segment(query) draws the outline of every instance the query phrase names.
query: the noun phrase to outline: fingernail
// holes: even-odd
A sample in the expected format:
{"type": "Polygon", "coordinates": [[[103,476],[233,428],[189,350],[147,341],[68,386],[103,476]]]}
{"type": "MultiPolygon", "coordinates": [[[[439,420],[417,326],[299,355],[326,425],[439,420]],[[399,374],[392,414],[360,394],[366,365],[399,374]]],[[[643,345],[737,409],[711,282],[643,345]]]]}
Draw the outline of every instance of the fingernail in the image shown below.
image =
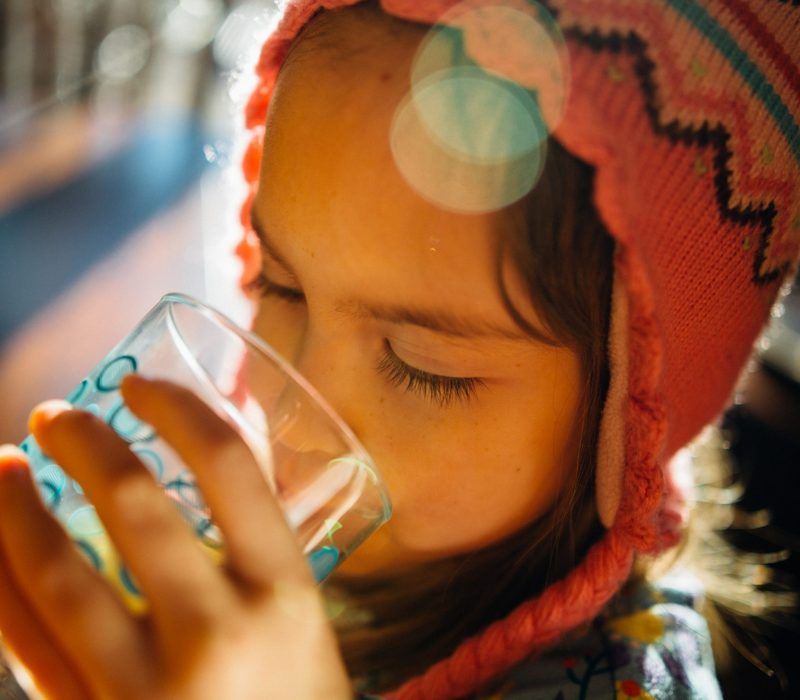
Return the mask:
{"type": "Polygon", "coordinates": [[[24,452],[16,446],[11,444],[0,445],[0,474],[11,472],[22,471],[27,469],[27,458],[24,452]]]}
{"type": "Polygon", "coordinates": [[[59,399],[51,399],[43,402],[37,405],[30,414],[28,421],[28,427],[30,432],[35,434],[41,429],[42,425],[50,420],[60,413],[73,408],[69,402],[59,399]]]}

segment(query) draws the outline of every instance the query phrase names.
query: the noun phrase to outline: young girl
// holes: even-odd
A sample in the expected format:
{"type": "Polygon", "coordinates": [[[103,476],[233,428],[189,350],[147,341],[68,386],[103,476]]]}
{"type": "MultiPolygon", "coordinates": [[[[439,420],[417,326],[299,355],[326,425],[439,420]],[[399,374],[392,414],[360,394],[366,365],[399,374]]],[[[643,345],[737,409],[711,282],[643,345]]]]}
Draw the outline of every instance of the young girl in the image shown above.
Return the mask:
{"type": "Polygon", "coordinates": [[[46,452],[82,484],[153,607],[146,618],[133,618],[41,506],[20,451],[6,445],[0,454],[0,630],[45,693],[61,698],[344,698],[360,692],[403,698],[508,697],[721,697],[698,587],[674,577],[642,584],[642,573],[686,536],[691,488],[683,447],[724,408],[781,285],[793,271],[800,240],[800,86],[797,12],[784,2],[648,2],[385,0],[381,2],[289,2],[263,50],[245,120],[253,138],[242,163],[251,194],[243,209],[242,284],[256,302],[252,326],[316,386],[363,441],[382,471],[394,503],[393,518],[354,553],[319,591],[249,452],[231,429],[192,395],[171,383],[127,377],[122,389],[130,408],[173,445],[196,476],[227,542],[228,559],[221,569],[208,562],[149,474],[106,424],[61,402],[44,402],[31,415],[31,430],[46,452]]]}

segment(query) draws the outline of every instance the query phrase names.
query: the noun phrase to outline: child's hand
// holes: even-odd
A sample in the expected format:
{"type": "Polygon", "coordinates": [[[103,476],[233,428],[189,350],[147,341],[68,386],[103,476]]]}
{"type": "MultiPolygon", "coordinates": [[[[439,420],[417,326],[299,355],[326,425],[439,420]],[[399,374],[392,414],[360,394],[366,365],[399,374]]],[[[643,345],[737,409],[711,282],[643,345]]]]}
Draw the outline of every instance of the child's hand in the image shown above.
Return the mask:
{"type": "Polygon", "coordinates": [[[215,566],[149,472],[110,427],[91,414],[59,401],[44,402],[31,415],[31,429],[42,449],[80,483],[151,606],[146,618],[131,614],[108,583],[81,556],[63,529],[42,504],[21,451],[9,446],[0,447],[0,630],[11,648],[32,673],[41,689],[54,698],[255,698],[350,698],[348,679],[311,572],[250,451],[234,430],[192,393],[169,382],[125,379],[122,393],[133,412],[156,429],[193,472],[226,541],[226,566],[215,566]]]}

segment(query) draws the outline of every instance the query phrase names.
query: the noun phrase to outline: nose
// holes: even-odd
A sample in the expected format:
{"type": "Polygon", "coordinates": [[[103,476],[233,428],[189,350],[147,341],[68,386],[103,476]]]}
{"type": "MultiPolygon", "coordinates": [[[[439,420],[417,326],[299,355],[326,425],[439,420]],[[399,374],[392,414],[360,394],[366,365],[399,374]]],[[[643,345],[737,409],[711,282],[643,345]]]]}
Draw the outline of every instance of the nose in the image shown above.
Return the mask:
{"type": "Polygon", "coordinates": [[[329,453],[333,458],[349,450],[334,413],[325,409],[316,398],[317,392],[312,386],[310,394],[301,386],[292,381],[287,381],[274,406],[269,427],[270,439],[274,442],[280,442],[284,447],[299,452],[313,452],[329,453]]]}
{"type": "Polygon", "coordinates": [[[269,433],[275,490],[292,525],[306,550],[310,550],[329,529],[329,522],[338,521],[361,495],[367,474],[342,429],[344,420],[334,407],[333,402],[348,396],[347,382],[329,345],[321,344],[316,347],[306,343],[292,361],[293,370],[300,377],[296,380],[286,377],[281,390],[276,394],[269,433]]]}
{"type": "Polygon", "coordinates": [[[337,421],[344,424],[352,433],[357,433],[358,411],[362,403],[359,399],[359,382],[363,382],[363,376],[359,376],[353,364],[349,359],[352,355],[343,343],[337,343],[334,336],[328,343],[324,338],[315,343],[304,344],[301,354],[295,359],[295,369],[311,385],[312,393],[316,392],[331,415],[331,421],[337,421]]]}
{"type": "Polygon", "coordinates": [[[332,458],[350,450],[340,427],[341,422],[352,430],[338,409],[345,406],[350,391],[349,382],[337,360],[333,341],[318,338],[312,339],[306,334],[293,356],[281,358],[292,368],[286,371],[273,361],[258,359],[246,374],[249,387],[265,414],[270,440],[281,442],[284,447],[299,452],[315,451],[331,453],[332,458]],[[296,380],[292,375],[300,375],[296,380]]]}

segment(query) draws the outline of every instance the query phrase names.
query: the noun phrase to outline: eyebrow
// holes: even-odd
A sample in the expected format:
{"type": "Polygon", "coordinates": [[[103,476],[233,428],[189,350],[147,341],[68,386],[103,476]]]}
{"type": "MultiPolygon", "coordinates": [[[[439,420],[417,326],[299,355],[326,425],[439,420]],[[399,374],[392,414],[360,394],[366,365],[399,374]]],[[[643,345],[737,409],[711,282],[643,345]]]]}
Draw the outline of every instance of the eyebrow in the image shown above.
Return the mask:
{"type": "MultiPolygon", "coordinates": [[[[488,339],[495,338],[530,344],[537,342],[552,346],[556,344],[539,330],[536,335],[527,334],[521,331],[510,329],[486,320],[469,318],[439,309],[427,309],[408,305],[386,304],[379,304],[358,299],[349,299],[336,305],[335,310],[353,318],[378,320],[394,324],[408,324],[418,326],[447,336],[468,339],[479,338],[488,339]]],[[[299,285],[299,281],[291,266],[269,238],[253,206],[251,217],[251,222],[262,247],[273,260],[278,263],[293,281],[299,285]]]]}
{"type": "Polygon", "coordinates": [[[277,249],[267,235],[266,230],[257,214],[255,204],[253,204],[251,211],[251,223],[261,245],[262,249],[266,251],[273,260],[279,264],[292,279],[292,281],[299,285],[299,281],[291,266],[277,249]]]}

